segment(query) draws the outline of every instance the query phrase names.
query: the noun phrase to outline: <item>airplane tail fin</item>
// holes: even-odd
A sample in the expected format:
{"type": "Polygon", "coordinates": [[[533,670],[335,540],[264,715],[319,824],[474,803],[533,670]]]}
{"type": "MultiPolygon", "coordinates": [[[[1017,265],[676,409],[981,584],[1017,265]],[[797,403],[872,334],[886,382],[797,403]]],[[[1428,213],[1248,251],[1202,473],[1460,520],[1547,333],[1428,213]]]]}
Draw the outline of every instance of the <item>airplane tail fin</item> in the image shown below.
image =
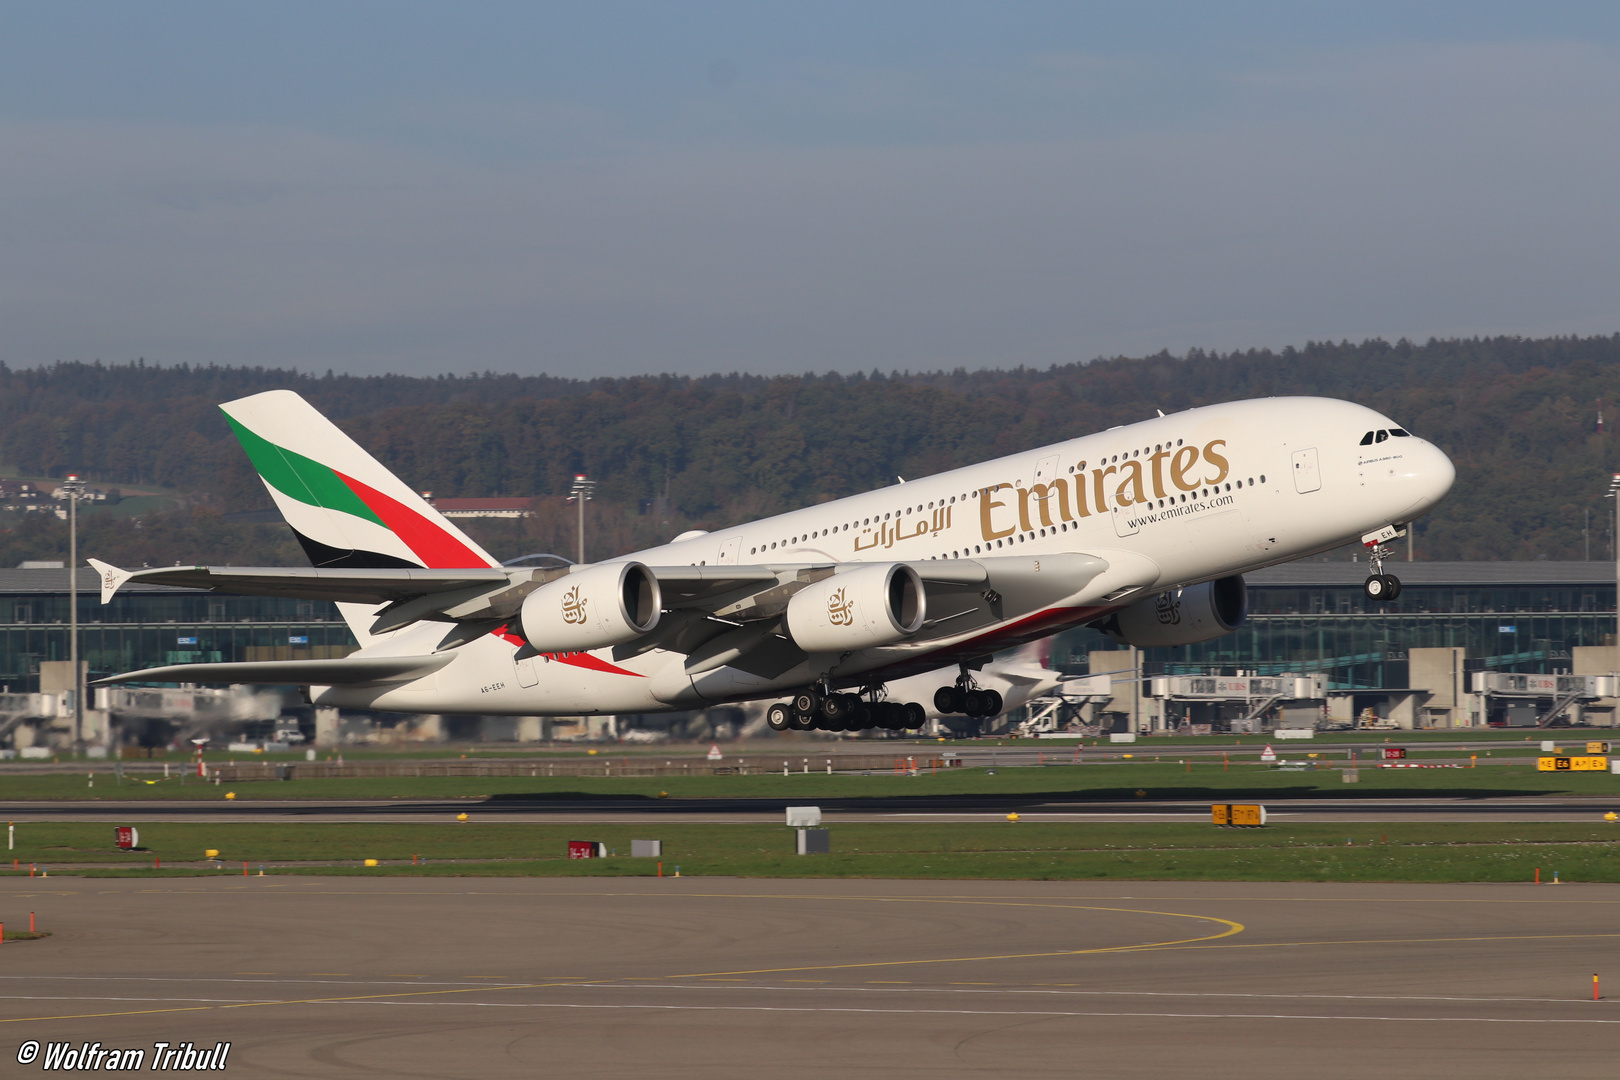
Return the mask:
{"type": "Polygon", "coordinates": [[[231,401],[220,406],[252,463],[313,565],[319,567],[456,569],[497,566],[498,562],[294,391],[274,390],[231,401]]]}

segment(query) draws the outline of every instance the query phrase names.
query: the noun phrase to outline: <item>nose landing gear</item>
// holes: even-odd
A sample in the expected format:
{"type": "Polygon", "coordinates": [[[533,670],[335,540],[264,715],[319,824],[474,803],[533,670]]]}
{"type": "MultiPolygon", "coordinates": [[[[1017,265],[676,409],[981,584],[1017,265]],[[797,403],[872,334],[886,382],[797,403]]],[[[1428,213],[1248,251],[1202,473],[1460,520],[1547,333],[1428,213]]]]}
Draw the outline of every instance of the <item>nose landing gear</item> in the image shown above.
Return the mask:
{"type": "Polygon", "coordinates": [[[1368,600],[1379,603],[1391,602],[1398,598],[1402,589],[1400,579],[1394,575],[1383,573],[1383,561],[1391,554],[1385,543],[1404,534],[1404,530],[1395,526],[1389,526],[1384,529],[1363,536],[1362,541],[1368,550],[1373,572],[1364,583],[1364,594],[1368,600]]]}

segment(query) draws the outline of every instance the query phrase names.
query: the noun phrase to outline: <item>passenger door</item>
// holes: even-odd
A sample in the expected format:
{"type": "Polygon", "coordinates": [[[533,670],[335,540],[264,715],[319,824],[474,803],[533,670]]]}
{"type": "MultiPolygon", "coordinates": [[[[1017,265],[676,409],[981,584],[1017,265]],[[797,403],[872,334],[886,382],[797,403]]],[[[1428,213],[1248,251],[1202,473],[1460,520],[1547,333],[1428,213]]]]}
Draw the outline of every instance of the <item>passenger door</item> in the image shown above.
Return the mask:
{"type": "Polygon", "coordinates": [[[538,682],[537,660],[533,656],[520,660],[514,660],[515,672],[519,685],[526,688],[536,686],[538,682]]]}
{"type": "Polygon", "coordinates": [[[1320,478],[1317,448],[1308,448],[1292,453],[1293,478],[1296,491],[1300,493],[1310,493],[1320,489],[1320,478]]]}

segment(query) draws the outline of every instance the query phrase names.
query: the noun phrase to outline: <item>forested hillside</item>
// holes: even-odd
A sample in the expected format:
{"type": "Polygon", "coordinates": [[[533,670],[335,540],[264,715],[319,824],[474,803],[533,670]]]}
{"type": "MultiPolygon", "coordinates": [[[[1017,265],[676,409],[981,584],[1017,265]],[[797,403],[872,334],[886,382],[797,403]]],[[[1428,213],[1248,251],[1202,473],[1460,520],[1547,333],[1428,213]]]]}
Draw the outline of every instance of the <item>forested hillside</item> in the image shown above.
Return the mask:
{"type": "MultiPolygon", "coordinates": [[[[142,521],[87,521],[84,550],[127,562],[299,560],[280,526],[233,525],[220,515],[270,504],[214,406],[221,401],[274,387],[297,389],[409,482],[442,496],[553,495],[539,515],[523,523],[490,523],[476,531],[502,558],[537,550],[574,551],[572,513],[560,502],[576,470],[601,481],[587,530],[592,558],[656,542],[690,527],[712,527],[929,473],[1166,412],[1241,397],[1306,393],[1348,398],[1379,408],[1449,451],[1460,471],[1451,499],[1417,529],[1419,559],[1580,559],[1584,511],[1593,512],[1592,556],[1607,558],[1612,504],[1602,499],[1616,455],[1593,426],[1599,401],[1620,401],[1620,334],[1612,337],[1311,344],[1301,349],[1103,360],[1042,370],[786,377],[729,376],[569,380],[489,374],[433,378],[314,376],[293,371],[75,364],[17,372],[0,366],[0,461],[17,475],[56,476],[75,470],[104,485],[159,485],[189,492],[190,507],[142,521]]],[[[0,536],[0,566],[66,549],[65,528],[35,519],[0,536]]]]}

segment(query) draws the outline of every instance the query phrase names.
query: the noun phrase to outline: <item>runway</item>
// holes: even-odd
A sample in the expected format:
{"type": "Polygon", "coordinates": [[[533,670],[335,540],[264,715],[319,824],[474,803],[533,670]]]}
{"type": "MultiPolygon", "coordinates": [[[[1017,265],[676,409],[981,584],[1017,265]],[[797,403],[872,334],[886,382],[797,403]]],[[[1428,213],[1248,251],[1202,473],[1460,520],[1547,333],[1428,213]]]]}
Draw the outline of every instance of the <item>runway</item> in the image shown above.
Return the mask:
{"type": "MultiPolygon", "coordinates": [[[[1029,821],[1208,821],[1210,800],[1158,800],[1110,801],[1013,795],[998,796],[963,795],[914,798],[741,798],[685,799],[536,797],[484,799],[317,800],[185,801],[37,801],[0,803],[0,821],[88,821],[133,824],[162,821],[290,821],[340,823],[375,821],[439,823],[465,812],[478,821],[493,823],[549,822],[554,823],[741,823],[782,821],[785,805],[808,802],[821,806],[828,822],[937,821],[991,821],[1015,811],[1029,821]]],[[[1620,796],[1545,796],[1322,799],[1318,798],[1244,799],[1263,802],[1278,822],[1582,822],[1599,820],[1610,810],[1620,811],[1620,796]]]]}
{"type": "Polygon", "coordinates": [[[1590,999],[1594,970],[1620,993],[1620,886],[1235,884],[1044,882],[786,881],[717,879],[265,879],[127,881],[3,879],[0,914],[11,928],[32,909],[53,938],[0,945],[0,1022],[9,1056],[27,1040],[150,1049],[155,1042],[231,1043],[227,1072],[240,1076],[319,1077],[571,1076],[723,1078],[928,1075],[1262,1078],[1613,1076],[1620,1040],[1620,1006],[1590,999]]]}

